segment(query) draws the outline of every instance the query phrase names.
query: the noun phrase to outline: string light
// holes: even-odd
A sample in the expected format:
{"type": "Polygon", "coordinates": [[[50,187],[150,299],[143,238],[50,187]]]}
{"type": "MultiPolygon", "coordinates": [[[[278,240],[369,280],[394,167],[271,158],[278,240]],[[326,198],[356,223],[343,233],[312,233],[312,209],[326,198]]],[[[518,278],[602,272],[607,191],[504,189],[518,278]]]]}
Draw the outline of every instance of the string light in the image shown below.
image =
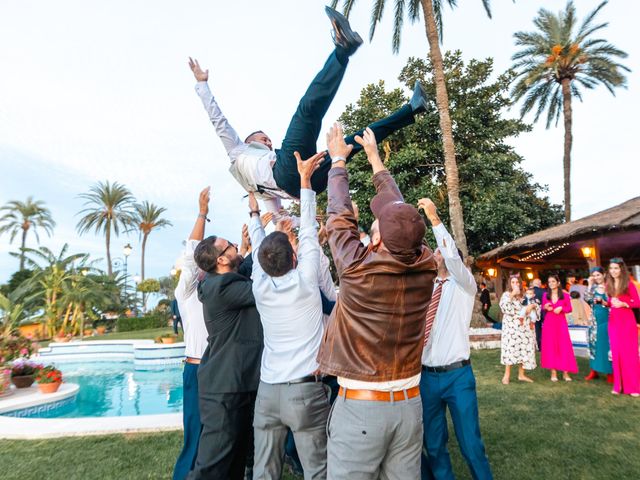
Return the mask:
{"type": "Polygon", "coordinates": [[[546,248],[537,252],[532,253],[523,257],[519,259],[520,262],[524,262],[532,260],[541,260],[548,256],[549,256],[569,246],[569,243],[564,243],[559,245],[546,248]]]}

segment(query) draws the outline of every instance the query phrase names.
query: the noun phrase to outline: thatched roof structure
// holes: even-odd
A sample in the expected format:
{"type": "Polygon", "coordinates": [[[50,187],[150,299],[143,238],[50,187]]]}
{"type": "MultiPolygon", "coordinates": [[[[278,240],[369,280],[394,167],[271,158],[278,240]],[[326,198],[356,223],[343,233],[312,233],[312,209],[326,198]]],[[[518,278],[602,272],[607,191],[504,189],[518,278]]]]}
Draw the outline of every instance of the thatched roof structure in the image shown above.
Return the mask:
{"type": "Polygon", "coordinates": [[[477,258],[478,265],[483,267],[501,264],[510,267],[522,266],[535,267],[542,267],[546,264],[562,265],[568,267],[578,264],[584,265],[585,261],[580,252],[582,245],[592,244],[598,248],[598,256],[604,260],[614,256],[623,256],[628,264],[640,263],[640,197],[636,197],[619,205],[586,217],[525,236],[483,254],[477,258]]]}

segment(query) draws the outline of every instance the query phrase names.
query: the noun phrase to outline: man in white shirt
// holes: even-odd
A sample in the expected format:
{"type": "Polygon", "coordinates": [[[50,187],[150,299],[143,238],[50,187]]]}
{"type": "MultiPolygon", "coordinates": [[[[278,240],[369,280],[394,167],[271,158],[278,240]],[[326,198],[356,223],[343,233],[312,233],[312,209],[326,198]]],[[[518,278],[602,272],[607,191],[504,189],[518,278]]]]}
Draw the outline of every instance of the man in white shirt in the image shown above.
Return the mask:
{"type": "Polygon", "coordinates": [[[260,219],[257,201],[252,193],[249,194],[251,219],[249,229],[253,251],[253,293],[263,326],[264,340],[260,378],[254,418],[254,479],[279,479],[281,475],[287,427],[292,430],[299,452],[306,478],[326,478],[326,423],[329,412],[328,392],[318,373],[317,354],[323,334],[323,316],[319,285],[320,251],[315,223],[316,202],[310,179],[324,153],[317,154],[303,162],[296,152],[301,185],[301,212],[297,257],[286,234],[276,231],[266,237],[260,219]]]}
{"type": "MultiPolygon", "coordinates": [[[[269,211],[278,213],[281,207],[281,199],[300,198],[299,177],[297,173],[294,152],[298,151],[303,158],[308,158],[317,152],[316,144],[321,128],[322,120],[336,93],[346,70],[349,58],[363,42],[360,36],[351,30],[347,18],[327,6],[326,11],[333,24],[335,49],[304,94],[286,132],[281,148],[273,151],[271,139],[261,130],[252,133],[243,140],[230,125],[221,111],[208,86],[208,70],[202,70],[197,60],[190,59],[189,65],[198,83],[195,88],[211,121],[231,160],[230,172],[246,191],[255,193],[256,197],[264,201],[269,211]]],[[[414,123],[414,115],[424,111],[426,106],[425,94],[417,81],[411,102],[386,118],[374,123],[370,126],[380,141],[401,128],[414,123]]],[[[317,194],[326,190],[328,173],[331,167],[331,160],[327,154],[310,180],[312,188],[317,194]]],[[[348,159],[362,149],[352,136],[345,138],[346,142],[354,147],[348,159]]]]}
{"type": "Polygon", "coordinates": [[[191,233],[186,243],[182,258],[182,267],[178,284],[175,291],[175,296],[182,319],[186,357],[183,375],[183,410],[184,444],[175,466],[173,480],[183,480],[192,469],[197,457],[199,439],[202,427],[199,410],[198,380],[197,374],[200,363],[207,346],[207,339],[208,335],[205,324],[202,304],[198,298],[197,289],[198,278],[200,271],[196,264],[194,257],[194,252],[200,241],[204,238],[205,222],[209,209],[210,187],[206,187],[199,195],[199,213],[191,233]]]}
{"type": "Polygon", "coordinates": [[[472,274],[465,265],[453,239],[439,219],[434,203],[428,199],[421,199],[418,204],[425,212],[428,219],[432,225],[438,248],[435,253],[438,273],[426,319],[424,347],[422,357],[422,376],[420,382],[424,425],[423,444],[428,456],[422,455],[422,479],[450,480],[454,478],[447,446],[448,436],[446,409],[449,409],[460,448],[474,479],[493,479],[480,431],[475,380],[470,363],[469,329],[477,287],[472,274]]]}

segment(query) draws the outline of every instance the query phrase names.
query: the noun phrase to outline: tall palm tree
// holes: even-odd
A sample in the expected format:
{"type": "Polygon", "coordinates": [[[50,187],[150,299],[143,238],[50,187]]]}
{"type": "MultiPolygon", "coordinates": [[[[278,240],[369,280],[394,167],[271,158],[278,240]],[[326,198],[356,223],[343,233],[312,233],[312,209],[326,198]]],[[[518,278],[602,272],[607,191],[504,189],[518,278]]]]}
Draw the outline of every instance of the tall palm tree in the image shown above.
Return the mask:
{"type": "Polygon", "coordinates": [[[83,216],[77,224],[77,229],[80,235],[92,230],[105,235],[107,262],[107,271],[110,276],[113,272],[111,259],[110,244],[112,230],[117,237],[122,229],[126,231],[134,225],[134,212],[133,207],[135,199],[127,187],[117,182],[98,182],[91,187],[89,193],[80,194],[80,198],[85,199],[85,209],[78,213],[83,216]]]}
{"type": "MultiPolygon", "coordinates": [[[[408,18],[413,23],[418,20],[422,11],[424,18],[426,34],[430,49],[429,56],[434,68],[434,79],[436,94],[436,103],[439,114],[444,156],[444,160],[451,225],[457,245],[466,257],[468,253],[464,224],[463,212],[459,194],[460,190],[458,170],[449,105],[442,54],[440,48],[440,42],[442,35],[442,9],[443,3],[447,3],[451,8],[456,6],[458,0],[394,0],[394,27],[392,41],[392,46],[394,53],[398,53],[400,45],[401,33],[406,9],[408,9],[408,18]]],[[[372,10],[369,36],[371,41],[374,35],[377,23],[381,20],[387,0],[374,0],[372,10]]],[[[347,18],[356,0],[343,0],[343,11],[347,18]]],[[[481,0],[487,14],[491,19],[490,0],[481,0]]],[[[332,0],[332,7],[336,7],[339,0],[332,0]]]]}
{"type": "Polygon", "coordinates": [[[0,234],[10,232],[10,244],[20,231],[21,233],[20,270],[23,270],[25,261],[24,252],[26,245],[26,240],[29,229],[33,231],[39,244],[39,239],[38,228],[42,228],[50,237],[56,224],[52,218],[50,210],[44,206],[44,201],[35,201],[30,195],[25,202],[17,201],[11,201],[1,208],[0,211],[7,212],[0,219],[0,234]]]}
{"type": "Polygon", "coordinates": [[[145,253],[147,240],[150,233],[154,230],[160,229],[168,226],[172,226],[172,223],[168,220],[161,218],[161,216],[167,209],[146,201],[143,202],[135,205],[135,224],[137,228],[142,236],[141,272],[141,279],[145,280],[145,253]]]}
{"type": "Polygon", "coordinates": [[[521,115],[525,115],[537,106],[534,121],[547,109],[546,129],[555,120],[556,126],[562,113],[564,120],[564,153],[563,157],[565,218],[567,222],[571,220],[571,187],[572,109],[572,96],[582,101],[581,87],[591,89],[600,84],[604,85],[614,96],[616,87],[626,87],[626,78],[622,71],[631,71],[617,61],[627,57],[626,53],[600,38],[593,38],[593,34],[606,27],[608,23],[595,23],[595,18],[608,2],[604,1],[588,14],[576,32],[577,16],[573,2],[569,1],[564,10],[556,14],[542,8],[534,20],[537,31],[515,33],[516,45],[522,48],[511,57],[515,62],[513,67],[518,74],[512,93],[516,101],[524,98],[521,115]]]}

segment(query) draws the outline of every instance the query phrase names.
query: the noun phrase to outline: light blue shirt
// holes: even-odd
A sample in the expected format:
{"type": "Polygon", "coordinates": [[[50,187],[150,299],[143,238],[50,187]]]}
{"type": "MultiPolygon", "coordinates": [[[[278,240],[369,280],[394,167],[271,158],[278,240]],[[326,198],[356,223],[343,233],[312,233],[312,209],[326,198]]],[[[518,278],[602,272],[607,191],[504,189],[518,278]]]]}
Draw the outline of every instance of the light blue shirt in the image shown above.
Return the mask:
{"type": "Polygon", "coordinates": [[[320,246],[318,242],[315,218],[316,210],[316,193],[309,189],[301,189],[301,206],[300,227],[298,237],[298,265],[282,277],[272,277],[266,274],[260,265],[258,254],[265,235],[260,219],[257,215],[252,217],[249,227],[249,231],[253,249],[253,291],[257,308],[260,314],[264,335],[264,347],[261,366],[261,381],[271,384],[286,382],[312,374],[319,367],[316,359],[323,334],[323,317],[319,283],[320,257],[320,246]]]}

